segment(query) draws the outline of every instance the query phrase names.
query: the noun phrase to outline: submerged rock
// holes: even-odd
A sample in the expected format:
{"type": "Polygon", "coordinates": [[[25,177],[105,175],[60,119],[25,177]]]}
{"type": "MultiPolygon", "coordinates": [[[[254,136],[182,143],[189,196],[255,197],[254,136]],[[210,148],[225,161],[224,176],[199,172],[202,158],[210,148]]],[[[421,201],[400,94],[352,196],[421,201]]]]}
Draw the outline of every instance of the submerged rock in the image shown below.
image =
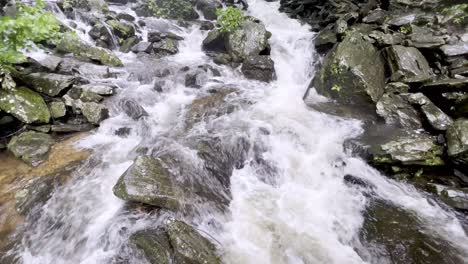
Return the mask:
{"type": "Polygon", "coordinates": [[[176,210],[179,208],[183,192],[184,192],[183,187],[176,184],[170,171],[163,162],[163,158],[155,158],[148,156],[140,156],[135,159],[134,163],[119,179],[113,189],[115,195],[120,198],[127,201],[138,202],[163,208],[171,210],[176,210]]]}
{"type": "Polygon", "coordinates": [[[50,148],[54,142],[54,141],[50,135],[42,133],[32,131],[28,131],[21,134],[12,138],[8,145],[8,150],[12,152],[17,158],[20,158],[32,166],[36,166],[43,162],[47,158],[50,148]]]}
{"type": "Polygon", "coordinates": [[[275,73],[274,63],[270,56],[264,55],[258,55],[256,56],[251,56],[244,60],[243,64],[241,68],[242,73],[248,78],[265,82],[269,82],[275,79],[276,76],[275,73]]]}
{"type": "Polygon", "coordinates": [[[384,65],[383,61],[375,47],[364,39],[363,35],[359,33],[351,33],[327,55],[320,70],[312,82],[310,86],[316,89],[319,94],[335,99],[340,102],[354,105],[358,104],[365,105],[372,101],[377,102],[384,92],[385,81],[384,74],[384,65]]]}
{"type": "Polygon", "coordinates": [[[42,97],[40,95],[33,91],[24,87],[20,87],[9,90],[0,89],[0,110],[1,110],[12,115],[21,121],[25,123],[32,123],[36,122],[45,123],[49,122],[50,118],[50,113],[48,108],[42,97]]]}

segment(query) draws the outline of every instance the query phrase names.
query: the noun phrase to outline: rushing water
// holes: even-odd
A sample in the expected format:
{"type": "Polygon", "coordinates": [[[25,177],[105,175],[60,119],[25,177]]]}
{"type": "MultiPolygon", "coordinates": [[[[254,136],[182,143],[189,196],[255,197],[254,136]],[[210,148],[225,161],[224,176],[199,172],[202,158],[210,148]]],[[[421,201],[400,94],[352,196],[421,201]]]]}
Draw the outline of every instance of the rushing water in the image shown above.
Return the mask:
{"type": "Polygon", "coordinates": [[[249,14],[259,18],[272,33],[271,54],[277,73],[277,80],[269,84],[246,80],[239,71],[221,66],[222,77],[208,77],[200,90],[185,87],[180,69],[185,66],[195,67],[207,63],[216,67],[201,49],[201,43],[206,33],[196,27],[182,28],[162,20],[147,21],[148,26],[167,28],[185,38],[177,55],[158,60],[137,58],[135,54],[121,54],[126,73],[114,82],[120,87],[118,94],[107,101],[113,113],[93,135],[80,142],[80,146],[95,149],[95,155],[76,172],[72,181],[57,191],[25,227],[22,242],[14,252],[24,264],[67,263],[112,263],[120,258],[134,264],[143,262],[126,244],[130,234],[147,227],[155,227],[170,214],[148,213],[127,209],[124,203],[113,195],[112,187],[143,147],[176,148],[195,164],[199,162],[183,138],[201,136],[214,133],[228,138],[243,135],[253,145],[262,145],[265,168],[247,161],[254,159],[251,152],[244,167],[234,171],[231,180],[231,194],[224,194],[231,199],[228,210],[222,211],[206,206],[200,206],[196,215],[187,220],[211,236],[221,249],[223,260],[228,263],[367,263],[356,251],[359,247],[358,234],[364,222],[363,212],[370,198],[342,181],[345,174],[357,175],[375,186],[375,195],[415,214],[424,224],[424,228],[459,247],[461,254],[468,252],[468,239],[454,214],[441,208],[411,187],[385,178],[358,158],[354,158],[343,151],[344,140],[358,136],[362,131],[360,122],[332,117],[307,108],[302,99],[314,71],[315,54],[313,44],[314,35],[308,27],[278,12],[279,2],[270,3],[260,0],[250,0],[249,14]],[[233,113],[198,125],[187,134],[182,129],[184,110],[197,96],[220,83],[235,87],[241,91],[237,99],[252,102],[233,113]],[[122,98],[136,99],[150,115],[136,122],[123,114],[118,102],[122,98]],[[154,92],[152,82],[147,79],[155,70],[170,68],[171,74],[165,78],[164,93],[154,92]],[[133,128],[126,139],[113,134],[120,127],[133,128]]]}

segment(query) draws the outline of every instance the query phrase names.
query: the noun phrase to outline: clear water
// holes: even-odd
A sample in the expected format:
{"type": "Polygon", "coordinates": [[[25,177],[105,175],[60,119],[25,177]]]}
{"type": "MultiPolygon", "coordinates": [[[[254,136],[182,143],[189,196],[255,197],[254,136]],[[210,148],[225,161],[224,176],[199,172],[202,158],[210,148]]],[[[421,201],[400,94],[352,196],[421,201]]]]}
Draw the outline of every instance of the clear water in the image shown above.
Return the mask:
{"type": "MultiPolygon", "coordinates": [[[[201,43],[206,33],[196,27],[182,28],[172,25],[172,31],[185,37],[178,54],[160,60],[138,58],[133,54],[119,54],[125,64],[126,75],[114,81],[119,87],[118,93],[107,102],[112,110],[111,117],[92,135],[80,142],[80,146],[94,149],[95,153],[89,162],[76,171],[72,181],[54,193],[35,221],[28,225],[21,244],[15,252],[24,264],[69,263],[112,263],[117,257],[132,263],[143,263],[139,256],[127,247],[127,238],[135,231],[149,227],[155,227],[171,214],[150,213],[127,209],[124,203],[113,195],[112,188],[119,177],[132,163],[140,147],[177,148],[196,164],[200,163],[184,139],[214,133],[228,138],[243,135],[253,144],[260,144],[263,148],[262,159],[274,169],[266,170],[250,162],[254,157],[250,155],[243,169],[235,170],[231,178],[231,200],[228,210],[220,211],[209,206],[199,206],[197,214],[185,219],[210,236],[219,247],[225,263],[367,263],[355,252],[359,245],[356,240],[364,220],[363,213],[369,198],[342,181],[345,174],[357,175],[375,185],[375,195],[414,213],[424,224],[424,228],[454,244],[463,252],[468,252],[468,239],[455,215],[428,201],[426,197],[410,186],[387,179],[358,158],[353,158],[343,151],[343,142],[362,133],[360,121],[341,119],[316,112],[306,107],[302,98],[314,72],[314,64],[317,59],[313,45],[314,34],[307,27],[277,11],[280,3],[269,3],[259,0],[250,0],[249,13],[263,21],[272,35],[270,42],[278,79],[269,85],[244,79],[238,69],[221,67],[222,77],[208,77],[200,90],[185,87],[183,74],[178,70],[184,66],[195,66],[214,63],[201,51],[201,43]],[[253,102],[233,113],[198,125],[188,132],[182,129],[186,107],[198,96],[221,83],[235,87],[241,91],[237,99],[253,102]],[[122,98],[136,99],[150,115],[146,118],[137,122],[123,114],[117,103],[122,98]],[[161,93],[153,91],[152,72],[166,68],[171,70],[161,93]],[[113,134],[119,127],[132,127],[131,134],[124,139],[113,134]]],[[[151,20],[147,25],[166,28],[168,21],[151,20]]],[[[78,25],[89,30],[87,24],[78,25]]]]}

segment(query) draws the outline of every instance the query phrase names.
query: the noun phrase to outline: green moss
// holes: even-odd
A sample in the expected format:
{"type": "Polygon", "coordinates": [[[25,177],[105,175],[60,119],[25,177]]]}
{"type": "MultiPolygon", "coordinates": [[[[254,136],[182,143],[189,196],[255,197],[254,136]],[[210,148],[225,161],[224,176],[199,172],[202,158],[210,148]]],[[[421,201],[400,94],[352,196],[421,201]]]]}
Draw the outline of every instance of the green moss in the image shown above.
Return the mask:
{"type": "Polygon", "coordinates": [[[336,84],[332,86],[331,90],[338,92],[342,91],[341,90],[341,86],[340,86],[336,84]]]}
{"type": "Polygon", "coordinates": [[[216,13],[218,17],[217,22],[217,24],[220,28],[221,32],[232,32],[240,28],[242,24],[245,20],[243,13],[240,9],[233,7],[229,7],[222,9],[218,9],[216,13]]]}
{"type": "Polygon", "coordinates": [[[47,106],[44,101],[42,97],[37,93],[31,90],[24,87],[20,87],[14,89],[10,91],[0,90],[0,109],[14,116],[24,123],[28,123],[39,122],[45,123],[49,122],[50,117],[50,113],[47,106]]]}

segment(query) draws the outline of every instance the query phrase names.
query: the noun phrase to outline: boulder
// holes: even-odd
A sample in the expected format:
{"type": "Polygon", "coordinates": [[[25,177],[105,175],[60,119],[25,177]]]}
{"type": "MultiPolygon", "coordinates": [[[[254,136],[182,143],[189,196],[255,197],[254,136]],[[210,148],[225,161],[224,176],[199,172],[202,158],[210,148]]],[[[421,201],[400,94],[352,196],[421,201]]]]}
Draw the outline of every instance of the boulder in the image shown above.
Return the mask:
{"type": "Polygon", "coordinates": [[[447,151],[449,156],[456,159],[464,162],[468,162],[468,119],[461,118],[454,121],[452,125],[447,129],[446,134],[447,143],[448,151],[447,151]]]}
{"type": "Polygon", "coordinates": [[[104,105],[94,102],[87,102],[82,104],[81,108],[83,115],[88,121],[89,122],[93,124],[98,124],[109,117],[109,111],[104,105]]]}
{"type": "Polygon", "coordinates": [[[416,93],[408,96],[408,100],[413,104],[418,105],[425,116],[427,120],[432,127],[437,130],[444,131],[453,123],[452,119],[439,108],[428,98],[424,94],[420,93],[416,93]]]}
{"type": "Polygon", "coordinates": [[[227,52],[225,44],[225,33],[222,32],[218,29],[214,29],[208,33],[206,38],[203,40],[202,45],[203,50],[207,51],[208,52],[214,52],[218,53],[227,52]]]}
{"type": "Polygon", "coordinates": [[[147,17],[154,16],[159,18],[163,18],[177,20],[184,20],[189,21],[198,19],[199,17],[198,13],[194,9],[192,4],[190,0],[161,0],[157,1],[151,0],[143,0],[142,3],[134,7],[137,15],[147,17]]]}
{"type": "Polygon", "coordinates": [[[242,25],[240,28],[226,35],[225,42],[225,46],[227,51],[231,56],[239,58],[245,59],[253,55],[258,55],[269,47],[268,40],[272,34],[268,32],[263,24],[247,20],[242,25]]]}
{"type": "Polygon", "coordinates": [[[122,41],[122,43],[120,49],[121,52],[127,53],[136,45],[140,42],[139,38],[137,36],[133,36],[133,37],[128,38],[122,41]]]}
{"type": "Polygon", "coordinates": [[[112,19],[105,22],[111,27],[111,28],[115,35],[121,39],[126,39],[135,36],[135,30],[134,26],[130,23],[126,21],[121,21],[114,19],[112,19]]]}
{"type": "Polygon", "coordinates": [[[172,263],[173,250],[172,249],[167,235],[164,231],[159,229],[160,230],[145,230],[139,231],[135,233],[130,236],[130,241],[135,247],[143,252],[146,258],[150,264],[168,264],[172,263]]]}
{"type": "Polygon", "coordinates": [[[379,150],[374,150],[372,160],[376,165],[393,164],[429,166],[437,166],[444,165],[444,162],[441,157],[443,153],[443,147],[436,144],[436,140],[434,137],[424,134],[414,134],[407,136],[402,136],[394,140],[381,145],[379,150]]]}
{"type": "Polygon", "coordinates": [[[207,239],[201,235],[192,227],[181,221],[175,220],[169,220],[165,228],[171,245],[174,251],[174,256],[177,263],[209,264],[221,264],[221,260],[216,254],[216,247],[207,239]]]}
{"type": "Polygon", "coordinates": [[[442,191],[440,196],[443,201],[455,209],[463,211],[468,212],[468,188],[462,188],[458,189],[454,188],[447,188],[442,191]]]}
{"type": "Polygon", "coordinates": [[[48,108],[42,97],[40,95],[33,91],[24,87],[19,87],[8,90],[0,89],[0,110],[1,110],[12,115],[21,121],[28,124],[36,122],[44,123],[48,123],[50,118],[50,113],[48,108]]]}
{"type": "Polygon", "coordinates": [[[49,103],[49,107],[52,118],[60,118],[65,116],[66,114],[66,107],[63,101],[51,101],[53,102],[49,103]]]}
{"type": "Polygon", "coordinates": [[[270,56],[264,55],[258,55],[256,56],[251,56],[246,58],[243,63],[241,69],[242,73],[249,79],[258,80],[264,82],[270,82],[276,78],[275,72],[274,63],[270,56]]]}
{"type": "Polygon", "coordinates": [[[135,53],[143,52],[146,53],[150,53],[153,47],[153,44],[150,42],[139,42],[131,48],[131,51],[135,53]]]}
{"type": "Polygon", "coordinates": [[[376,41],[377,45],[379,46],[383,46],[398,45],[402,43],[403,43],[403,37],[398,34],[396,34],[384,33],[380,31],[374,30],[368,36],[376,41]]]}
{"type": "Polygon", "coordinates": [[[331,23],[330,25],[321,30],[316,36],[314,42],[315,47],[319,50],[321,51],[333,47],[333,45],[337,43],[338,42],[338,38],[336,33],[333,29],[333,25],[331,23]]]}
{"type": "Polygon", "coordinates": [[[152,48],[155,53],[159,56],[164,56],[176,54],[179,50],[178,49],[178,41],[172,38],[166,38],[158,42],[153,43],[152,48]]]}
{"type": "Polygon", "coordinates": [[[53,145],[54,141],[50,135],[43,133],[36,132],[32,131],[28,131],[20,134],[20,135],[13,137],[10,141],[7,146],[8,150],[12,152],[16,156],[14,157],[20,158],[27,163],[33,166],[37,166],[45,160],[47,159],[50,148],[53,145]]]}
{"type": "Polygon", "coordinates": [[[69,53],[73,53],[77,58],[86,60],[97,61],[105,65],[112,66],[121,66],[123,65],[120,59],[115,55],[111,52],[105,49],[98,47],[94,47],[88,44],[69,34],[65,34],[65,36],[57,43],[56,48],[59,52],[69,53]]]}
{"type": "Polygon", "coordinates": [[[407,101],[406,97],[399,94],[385,93],[379,100],[376,105],[377,114],[383,118],[387,124],[393,124],[397,125],[402,128],[413,129],[418,129],[422,128],[422,124],[420,120],[418,112],[414,109],[412,105],[407,101]]]}
{"type": "Polygon", "coordinates": [[[374,46],[365,40],[363,35],[355,32],[347,36],[343,41],[333,48],[326,57],[320,70],[311,83],[310,88],[315,88],[319,94],[332,98],[342,103],[351,104],[359,104],[366,105],[370,102],[377,102],[383,94],[385,85],[384,64],[382,59],[374,46]]]}
{"type": "Polygon", "coordinates": [[[419,89],[425,93],[434,93],[438,94],[446,92],[468,91],[468,79],[442,79],[444,80],[439,80],[427,83],[423,85],[423,86],[419,89]]]}
{"type": "Polygon", "coordinates": [[[432,78],[432,72],[426,59],[419,50],[413,47],[407,47],[396,45],[394,46],[388,47],[383,50],[383,53],[387,63],[388,68],[390,69],[392,81],[415,82],[421,82],[426,81],[432,78]]]}
{"type": "Polygon", "coordinates": [[[49,73],[30,73],[32,74],[23,75],[20,77],[22,81],[26,83],[30,87],[41,93],[51,96],[56,96],[64,92],[68,88],[75,82],[75,77],[73,76],[59,74],[49,73]]]}
{"type": "Polygon", "coordinates": [[[441,46],[440,49],[446,57],[447,56],[452,56],[467,55],[468,53],[468,42],[458,42],[460,43],[453,44],[449,44],[441,46]]]}
{"type": "Polygon", "coordinates": [[[155,158],[148,156],[140,156],[135,159],[134,164],[130,166],[124,174],[119,179],[113,189],[115,195],[124,200],[134,202],[138,202],[170,210],[175,210],[179,209],[184,191],[183,187],[176,184],[169,168],[165,165],[164,160],[168,157],[155,158]]]}
{"type": "Polygon", "coordinates": [[[217,15],[216,13],[217,9],[218,9],[222,8],[222,4],[219,1],[215,0],[197,0],[196,4],[196,8],[200,10],[206,20],[215,20],[217,19],[217,15]]]}
{"type": "Polygon", "coordinates": [[[106,44],[101,46],[101,47],[106,48],[114,48],[115,43],[113,43],[113,36],[108,27],[101,23],[96,23],[91,29],[88,33],[95,41],[100,41],[97,43],[102,43],[106,44]]]}
{"type": "Polygon", "coordinates": [[[88,91],[99,95],[105,96],[114,94],[114,86],[109,84],[102,84],[96,83],[92,83],[90,84],[86,84],[77,86],[82,90],[84,91],[88,91]]]}

